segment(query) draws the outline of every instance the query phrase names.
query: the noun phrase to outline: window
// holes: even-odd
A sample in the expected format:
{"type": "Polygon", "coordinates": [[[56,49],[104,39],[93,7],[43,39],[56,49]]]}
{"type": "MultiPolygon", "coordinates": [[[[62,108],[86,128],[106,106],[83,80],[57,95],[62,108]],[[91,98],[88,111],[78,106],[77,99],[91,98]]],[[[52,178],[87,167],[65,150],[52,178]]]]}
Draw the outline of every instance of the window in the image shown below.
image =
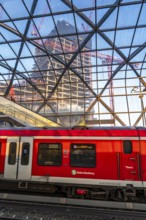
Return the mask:
{"type": "Polygon", "coordinates": [[[21,161],[21,165],[28,165],[29,163],[29,156],[30,144],[26,142],[27,143],[23,143],[22,148],[21,161]]]}
{"type": "Polygon", "coordinates": [[[39,165],[48,166],[61,166],[62,162],[62,148],[61,144],[51,143],[41,143],[39,144],[38,157],[38,163],[39,165]]]}
{"type": "Polygon", "coordinates": [[[95,167],[96,165],[96,156],[95,145],[91,144],[72,144],[71,146],[70,163],[71,166],[80,167],[95,167]]]}
{"type": "Polygon", "coordinates": [[[123,149],[125,154],[131,154],[132,152],[132,142],[128,140],[124,140],[123,143],[123,149]]]}
{"type": "Polygon", "coordinates": [[[1,159],[1,152],[2,144],[0,142],[0,161],[1,159]]]}
{"type": "Polygon", "coordinates": [[[9,151],[8,160],[8,164],[13,165],[16,163],[16,154],[17,144],[15,142],[11,142],[9,146],[9,151]]]}

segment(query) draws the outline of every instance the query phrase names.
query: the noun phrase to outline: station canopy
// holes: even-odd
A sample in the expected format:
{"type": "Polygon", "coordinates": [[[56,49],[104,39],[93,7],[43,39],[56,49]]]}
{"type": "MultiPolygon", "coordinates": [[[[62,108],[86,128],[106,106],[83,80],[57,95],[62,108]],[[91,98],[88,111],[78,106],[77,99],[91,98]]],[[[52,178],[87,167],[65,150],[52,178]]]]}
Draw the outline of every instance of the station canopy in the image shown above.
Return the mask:
{"type": "Polygon", "coordinates": [[[72,127],[83,123],[88,126],[146,126],[146,121],[145,115],[146,107],[146,97],[145,93],[146,87],[146,1],[138,0],[34,0],[0,0],[0,95],[29,109],[42,115],[63,126],[67,126],[72,127]]]}

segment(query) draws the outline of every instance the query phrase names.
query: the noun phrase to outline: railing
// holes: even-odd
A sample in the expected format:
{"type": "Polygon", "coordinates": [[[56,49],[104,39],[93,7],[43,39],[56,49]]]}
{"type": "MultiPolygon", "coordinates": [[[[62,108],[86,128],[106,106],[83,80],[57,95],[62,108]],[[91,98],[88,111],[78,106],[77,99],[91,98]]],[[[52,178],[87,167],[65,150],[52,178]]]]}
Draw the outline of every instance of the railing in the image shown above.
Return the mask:
{"type": "Polygon", "coordinates": [[[14,118],[18,121],[26,125],[26,126],[41,127],[47,126],[54,127],[58,127],[60,126],[56,123],[46,118],[23,107],[2,97],[0,97],[0,103],[4,103],[2,104],[0,104],[0,112],[4,113],[5,114],[14,118]]]}

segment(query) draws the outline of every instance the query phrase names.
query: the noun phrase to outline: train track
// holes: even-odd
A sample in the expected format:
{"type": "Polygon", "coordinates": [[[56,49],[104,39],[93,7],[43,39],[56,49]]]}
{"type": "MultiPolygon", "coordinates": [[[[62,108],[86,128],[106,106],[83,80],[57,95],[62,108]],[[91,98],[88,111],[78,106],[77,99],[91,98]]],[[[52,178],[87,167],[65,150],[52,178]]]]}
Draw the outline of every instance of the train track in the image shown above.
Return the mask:
{"type": "Polygon", "coordinates": [[[32,219],[39,220],[82,220],[80,219],[87,220],[129,220],[146,220],[146,204],[113,202],[99,201],[94,200],[70,199],[53,197],[41,196],[28,195],[24,194],[6,193],[0,193],[0,219],[6,219],[23,220],[21,219],[34,220],[32,219]]]}
{"type": "Polygon", "coordinates": [[[40,194],[28,193],[24,192],[23,193],[16,191],[18,192],[12,192],[8,191],[10,192],[0,192],[0,202],[3,201],[10,201],[29,202],[36,202],[36,201],[43,204],[53,204],[79,206],[87,207],[106,208],[116,209],[125,210],[130,210],[145,211],[146,209],[146,203],[142,203],[122,202],[108,201],[98,200],[78,199],[68,198],[60,196],[49,196],[44,194],[40,195],[40,194]]]}
{"type": "Polygon", "coordinates": [[[0,201],[0,219],[7,219],[22,220],[22,219],[33,220],[82,220],[80,219],[87,220],[145,220],[146,218],[146,212],[133,211],[115,210],[103,209],[95,208],[79,207],[64,205],[45,204],[29,203],[9,201],[0,201]]]}

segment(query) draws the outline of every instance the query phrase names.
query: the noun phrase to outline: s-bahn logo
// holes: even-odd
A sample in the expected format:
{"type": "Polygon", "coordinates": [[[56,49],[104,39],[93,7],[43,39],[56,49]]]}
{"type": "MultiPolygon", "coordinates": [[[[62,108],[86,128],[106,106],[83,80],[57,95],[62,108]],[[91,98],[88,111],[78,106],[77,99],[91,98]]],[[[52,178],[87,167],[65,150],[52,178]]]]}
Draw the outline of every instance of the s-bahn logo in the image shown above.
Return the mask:
{"type": "Polygon", "coordinates": [[[76,175],[77,174],[76,170],[72,170],[72,173],[71,171],[72,175],[76,175]]]}
{"type": "Polygon", "coordinates": [[[93,172],[80,171],[72,170],[71,173],[73,176],[78,175],[76,174],[81,175],[93,175],[94,177],[95,173],[93,172]]]}

